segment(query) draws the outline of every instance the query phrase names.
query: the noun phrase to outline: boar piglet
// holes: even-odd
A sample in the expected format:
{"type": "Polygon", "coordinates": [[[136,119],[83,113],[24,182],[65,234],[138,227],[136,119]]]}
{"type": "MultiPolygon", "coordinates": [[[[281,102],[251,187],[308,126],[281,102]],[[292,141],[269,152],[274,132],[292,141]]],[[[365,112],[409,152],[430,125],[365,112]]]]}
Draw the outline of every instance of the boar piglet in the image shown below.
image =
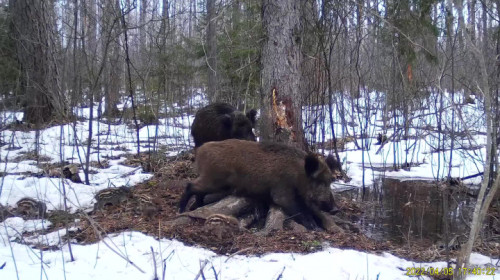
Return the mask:
{"type": "Polygon", "coordinates": [[[262,199],[280,207],[290,216],[296,215],[308,210],[317,218],[320,210],[333,214],[338,211],[331,190],[332,175],[330,167],[321,159],[312,154],[308,154],[300,150],[282,144],[272,143],[259,143],[234,139],[217,142],[209,142],[198,148],[195,162],[199,175],[192,183],[188,183],[180,201],[180,212],[184,212],[187,204],[191,196],[195,195],[196,200],[191,210],[202,205],[204,196],[208,194],[225,192],[236,195],[262,199]]]}
{"type": "Polygon", "coordinates": [[[249,111],[246,115],[238,111],[231,105],[224,103],[214,103],[202,108],[196,113],[191,129],[191,133],[193,137],[196,149],[205,143],[211,141],[220,141],[228,139],[240,139],[252,141],[256,141],[255,136],[252,130],[255,127],[257,111],[253,109],[249,111]]]}

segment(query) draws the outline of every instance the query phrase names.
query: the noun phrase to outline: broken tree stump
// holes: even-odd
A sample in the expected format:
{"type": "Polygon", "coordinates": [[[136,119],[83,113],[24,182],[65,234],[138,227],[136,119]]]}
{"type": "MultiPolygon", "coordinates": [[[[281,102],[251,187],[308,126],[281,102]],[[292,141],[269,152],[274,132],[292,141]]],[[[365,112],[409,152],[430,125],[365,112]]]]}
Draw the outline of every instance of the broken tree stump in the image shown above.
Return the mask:
{"type": "Polygon", "coordinates": [[[174,219],[167,222],[167,226],[173,227],[182,226],[189,224],[194,220],[200,220],[204,221],[206,226],[208,220],[215,216],[219,217],[218,220],[222,217],[226,216],[225,221],[229,223],[232,219],[238,221],[240,229],[247,228],[266,219],[262,230],[257,233],[265,237],[275,231],[284,230],[286,225],[286,228],[295,232],[304,232],[308,229],[315,229],[319,226],[330,233],[343,233],[345,229],[349,230],[355,226],[352,224],[328,213],[318,210],[316,215],[320,220],[320,224],[316,224],[313,217],[310,213],[300,213],[305,216],[299,223],[284,213],[280,207],[273,205],[270,207],[266,214],[261,213],[263,208],[261,203],[250,198],[234,196],[230,195],[217,202],[203,206],[191,211],[180,214],[174,219]]]}
{"type": "Polygon", "coordinates": [[[260,233],[261,235],[265,236],[270,234],[271,232],[279,230],[283,230],[283,227],[286,217],[285,213],[283,212],[281,208],[275,206],[271,206],[268,212],[264,228],[260,233]]]}
{"type": "Polygon", "coordinates": [[[243,197],[229,196],[213,204],[206,205],[191,211],[180,214],[173,220],[168,222],[168,226],[180,226],[185,225],[189,223],[194,219],[198,219],[207,220],[211,216],[215,214],[219,214],[231,216],[238,217],[248,212],[252,211],[254,207],[251,199],[243,197]]]}

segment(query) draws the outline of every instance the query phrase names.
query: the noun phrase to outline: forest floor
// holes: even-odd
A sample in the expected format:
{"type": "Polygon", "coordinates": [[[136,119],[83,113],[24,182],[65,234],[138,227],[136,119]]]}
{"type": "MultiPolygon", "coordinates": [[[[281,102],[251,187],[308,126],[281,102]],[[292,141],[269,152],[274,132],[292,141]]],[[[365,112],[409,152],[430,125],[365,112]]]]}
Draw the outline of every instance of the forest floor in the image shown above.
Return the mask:
{"type": "MultiPolygon", "coordinates": [[[[132,201],[116,206],[110,206],[96,212],[90,216],[99,226],[99,231],[108,234],[129,230],[138,231],[157,238],[174,238],[190,245],[197,245],[223,255],[241,254],[246,255],[261,255],[267,253],[285,252],[308,253],[321,250],[328,246],[343,249],[351,249],[378,254],[384,252],[388,252],[396,256],[419,262],[430,262],[446,259],[446,251],[429,239],[413,239],[410,244],[402,244],[398,242],[390,241],[381,242],[368,237],[362,232],[329,233],[324,231],[311,230],[304,232],[285,230],[275,231],[266,236],[256,234],[260,228],[243,229],[236,227],[225,227],[218,231],[205,224],[203,220],[193,220],[188,226],[176,227],[169,226],[166,222],[174,220],[178,214],[178,202],[187,182],[197,177],[193,167],[192,156],[182,158],[173,157],[162,166],[152,179],[138,184],[132,188],[133,196],[142,195],[154,197],[157,210],[151,214],[144,214],[137,203],[132,201]]],[[[344,218],[355,221],[359,219],[365,202],[355,202],[337,194],[336,201],[341,210],[339,214],[344,218]]],[[[80,226],[81,231],[71,236],[82,243],[93,243],[100,240],[95,229],[88,220],[84,220],[80,226]]],[[[492,256],[500,256],[500,245],[489,242],[475,246],[475,251],[492,256]]],[[[490,215],[500,216],[499,208],[490,208],[490,215]]],[[[455,249],[450,251],[450,257],[454,259],[459,251],[455,249]]]]}
{"type": "MultiPolygon", "coordinates": [[[[178,202],[187,182],[197,176],[189,153],[181,153],[192,148],[189,128],[193,118],[192,111],[159,120],[159,125],[141,126],[139,133],[125,124],[94,120],[90,152],[86,148],[89,131],[89,108],[75,108],[79,121],[38,130],[13,126],[0,128],[0,210],[15,211],[19,200],[29,198],[46,203],[48,219],[18,215],[6,217],[0,224],[0,279],[34,279],[44,275],[43,279],[155,279],[159,272],[167,276],[158,279],[194,279],[205,273],[205,279],[322,279],[326,274],[336,279],[411,279],[408,268],[422,267],[445,268],[446,251],[434,240],[417,237],[411,232],[399,227],[404,222],[415,224],[415,220],[392,220],[391,213],[378,212],[382,202],[354,199],[342,190],[349,187],[359,192],[365,184],[368,192],[375,188],[381,177],[409,180],[430,180],[443,177],[449,166],[452,177],[458,178],[481,172],[485,139],[483,132],[458,140],[452,162],[448,161],[449,150],[436,149],[440,136],[420,131],[410,131],[416,138],[395,141],[382,147],[375,144],[380,128],[381,114],[371,117],[367,138],[357,138],[359,143],[345,141],[343,151],[339,152],[346,173],[353,180],[333,183],[336,200],[342,211],[338,215],[343,219],[364,225],[360,232],[331,233],[311,230],[303,232],[283,230],[262,236],[258,226],[247,229],[226,225],[217,228],[195,218],[186,226],[173,227],[167,223],[178,216],[178,202]],[[132,197],[150,197],[156,207],[147,211],[134,199],[93,212],[96,194],[100,191],[119,187],[131,188],[132,197]],[[89,185],[55,175],[50,172],[70,163],[78,167],[79,176],[84,180],[83,163],[87,154],[90,162],[89,185]],[[135,155],[139,147],[144,152],[155,148],[162,157],[155,159],[154,166],[145,166],[145,154],[135,155]],[[403,243],[373,235],[375,231],[393,227],[403,243]],[[413,168],[393,170],[392,165],[404,166],[406,162],[413,168]],[[368,221],[364,215],[369,212],[377,219],[368,221]],[[381,224],[371,224],[381,218],[388,218],[381,224]],[[356,146],[364,144],[369,148],[363,151],[356,146]]],[[[419,218],[423,214],[413,207],[421,202],[426,212],[441,207],[428,191],[416,202],[414,187],[410,192],[381,193],[386,198],[397,200],[400,205],[390,210],[415,212],[417,221],[425,227],[442,227],[419,218]]],[[[471,265],[499,269],[500,243],[497,234],[474,247],[471,265]]],[[[481,127],[480,105],[467,105],[463,108],[470,125],[481,127]]],[[[473,200],[453,204],[449,212],[466,228],[470,216],[460,216],[458,210],[473,205],[473,200]]],[[[22,119],[21,112],[5,112],[0,116],[6,124],[22,119]]],[[[418,117],[413,126],[435,124],[435,118],[418,117]]],[[[498,220],[500,208],[497,203],[490,210],[490,216],[498,220]]],[[[341,131],[339,113],[335,111],[336,131],[341,131]]],[[[329,153],[330,144],[318,148],[318,152],[329,153]]],[[[349,127],[349,134],[360,136],[354,127],[349,127]]],[[[453,246],[449,257],[453,259],[458,249],[453,246]]],[[[477,177],[465,183],[477,184],[481,178],[477,177]]],[[[431,214],[430,221],[442,220],[431,214]]],[[[430,108],[421,115],[429,115],[430,108]]]]}

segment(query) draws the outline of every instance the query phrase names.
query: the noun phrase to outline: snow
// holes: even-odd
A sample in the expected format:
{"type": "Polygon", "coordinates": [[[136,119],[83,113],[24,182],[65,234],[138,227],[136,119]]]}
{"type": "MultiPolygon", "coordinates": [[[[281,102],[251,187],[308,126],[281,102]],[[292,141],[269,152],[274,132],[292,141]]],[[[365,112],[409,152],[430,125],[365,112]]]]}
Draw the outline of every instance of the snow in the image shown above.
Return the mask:
{"type": "Polygon", "coordinates": [[[14,218],[9,218],[4,221],[3,226],[0,230],[0,235],[3,238],[7,238],[12,240],[16,238],[20,238],[22,233],[29,232],[39,231],[45,229],[51,225],[49,221],[38,219],[31,220],[25,221],[19,217],[12,217],[14,218]]]}
{"type": "MultiPolygon", "coordinates": [[[[394,135],[394,128],[388,126],[384,132],[383,125],[382,94],[374,92],[365,93],[352,104],[349,99],[343,99],[343,105],[346,114],[342,114],[342,104],[339,99],[332,107],[333,125],[337,137],[362,134],[368,136],[357,140],[359,145],[369,144],[370,149],[362,151],[352,142],[347,143],[345,151],[339,153],[340,158],[348,163],[344,167],[350,178],[357,178],[349,184],[360,185],[363,177],[361,165],[364,159],[364,166],[392,166],[395,162],[402,166],[406,161],[420,164],[420,167],[412,167],[410,173],[404,171],[390,172],[382,172],[365,169],[365,185],[373,185],[373,178],[382,175],[387,177],[404,178],[410,176],[414,178],[431,179],[447,177],[450,164],[450,148],[451,142],[448,136],[444,141],[445,152],[434,152],[438,146],[438,138],[437,133],[424,132],[409,128],[409,135],[418,138],[402,139],[394,144],[391,140],[379,150],[380,146],[375,145],[378,133],[385,133],[390,140],[394,135]],[[347,131],[342,132],[342,116],[347,123],[354,122],[358,126],[347,126],[347,131]],[[367,107],[371,108],[369,115],[365,112],[367,107]],[[351,108],[355,108],[356,113],[352,112],[351,108]],[[406,158],[406,150],[408,150],[408,158],[406,158]]],[[[464,177],[482,172],[485,157],[486,131],[483,112],[480,101],[474,104],[456,105],[461,103],[460,94],[455,95],[455,105],[451,106],[451,94],[444,93],[443,129],[451,129],[452,114],[454,110],[456,117],[454,131],[469,132],[466,136],[461,135],[456,139],[452,155],[451,172],[452,177],[464,177]]],[[[313,136],[306,134],[310,139],[320,142],[322,138],[328,140],[333,138],[331,128],[328,108],[323,109],[316,106],[304,107],[303,115],[306,125],[314,120],[324,119],[324,123],[319,123],[318,132],[313,136]],[[321,133],[323,126],[325,133],[321,133]]],[[[439,105],[424,102],[421,109],[410,115],[410,127],[428,127],[437,132],[437,121],[435,112],[440,110],[439,105]]],[[[403,137],[403,124],[402,112],[395,110],[398,117],[398,130],[397,135],[403,137]]],[[[466,181],[471,184],[480,184],[481,176],[466,181]]],[[[393,123],[392,112],[387,112],[388,125],[393,123]]],[[[430,98],[436,99],[437,95],[430,98]]]]}
{"type": "MultiPolygon", "coordinates": [[[[202,266],[205,279],[277,279],[280,275],[282,279],[411,279],[405,274],[408,267],[446,267],[444,262],[416,263],[385,253],[379,255],[352,250],[332,248],[326,245],[319,252],[307,254],[275,253],[258,256],[230,256],[218,255],[208,250],[186,245],[176,240],[163,239],[159,240],[141,233],[130,231],[112,234],[95,244],[81,245],[72,240],[72,251],[75,261],[71,261],[67,244],[61,240],[67,233],[66,228],[45,234],[44,230],[51,224],[46,220],[24,220],[18,217],[6,219],[0,227],[0,267],[5,261],[5,266],[0,272],[1,279],[145,279],[153,279],[155,263],[160,279],[165,272],[166,279],[195,279],[202,266]],[[42,251],[33,245],[58,246],[59,250],[42,251]],[[35,233],[21,240],[26,232],[35,233]],[[128,258],[134,265],[123,259],[128,258]]],[[[0,187],[0,204],[12,207],[20,198],[31,197],[45,202],[48,210],[63,209],[63,186],[66,191],[68,205],[71,211],[92,209],[95,195],[98,191],[108,187],[132,186],[151,178],[152,174],[143,173],[141,168],[122,166],[126,153],[135,153],[137,149],[136,131],[123,124],[119,125],[107,124],[96,120],[92,123],[94,130],[90,160],[95,161],[108,157],[110,167],[105,169],[91,168],[96,174],[89,174],[90,185],[74,183],[65,179],[29,176],[29,173],[39,173],[43,171],[33,159],[13,160],[34,151],[36,135],[34,131],[25,132],[5,130],[0,133],[0,141],[9,144],[0,148],[0,172],[9,173],[1,178],[0,187]],[[20,149],[6,149],[16,146],[20,149]]],[[[360,116],[369,125],[364,129],[370,149],[365,151],[357,150],[353,142],[346,144],[346,151],[339,153],[344,162],[344,168],[352,179],[349,184],[357,186],[370,185],[380,176],[409,179],[414,178],[432,179],[447,176],[449,152],[432,153],[437,141],[435,134],[420,135],[418,139],[403,140],[394,145],[391,141],[377,153],[380,146],[375,146],[374,137],[381,131],[382,112],[378,111],[370,116],[360,116]],[[363,169],[362,165],[382,167],[404,162],[404,150],[412,146],[410,156],[419,166],[412,167],[409,171],[374,171],[370,168],[363,169]]],[[[85,161],[88,122],[78,122],[46,129],[39,132],[39,154],[49,157],[49,163],[56,163],[62,160],[72,163],[81,163],[85,161]]],[[[158,134],[157,144],[166,147],[165,153],[171,155],[192,146],[189,128],[194,116],[183,113],[179,116],[160,119],[158,126],[151,125],[140,128],[139,137],[142,152],[150,148],[158,134]]],[[[461,177],[481,172],[485,151],[484,146],[486,139],[481,133],[455,142],[456,148],[461,145],[478,147],[468,151],[454,150],[451,176],[461,177]]],[[[462,118],[469,120],[460,124],[481,132],[485,131],[479,101],[476,105],[466,105],[461,108],[462,118]]],[[[304,114],[306,122],[318,117],[326,119],[324,139],[331,139],[332,135],[328,123],[328,113],[315,107],[307,107],[304,114]]],[[[430,104],[421,113],[426,117],[414,117],[412,125],[436,125],[434,104],[430,104]]],[[[499,260],[473,253],[470,263],[483,267],[490,264],[497,264],[499,260]]],[[[2,123],[23,119],[21,112],[1,112],[2,123]]],[[[357,101],[357,106],[368,106],[367,101],[381,99],[380,93],[368,93],[357,101]]],[[[206,99],[200,90],[185,106],[200,106],[206,104],[206,99]]],[[[333,113],[337,135],[341,124],[339,107],[335,106],[333,113]]],[[[82,117],[89,118],[90,108],[77,108],[73,111],[82,117]]],[[[443,119],[449,126],[451,109],[447,109],[443,119]]],[[[349,134],[360,134],[360,127],[349,127],[349,134]]],[[[483,276],[469,276],[468,279],[496,279],[483,276]]],[[[98,106],[94,106],[94,117],[98,116],[98,106]]],[[[346,99],[344,107],[352,108],[346,99]]],[[[479,183],[480,177],[469,182],[479,183]]],[[[315,136],[317,141],[321,140],[319,133],[315,136]]],[[[80,177],[84,179],[84,173],[80,170],[80,177]]],[[[78,231],[77,226],[68,231],[78,231]]],[[[123,103],[120,108],[130,106],[123,103]]],[[[415,135],[416,131],[410,131],[410,135],[415,135]]],[[[466,127],[456,127],[458,131],[466,127]]],[[[387,135],[392,133],[389,128],[387,135]]]]}
{"type": "MultiPolygon", "coordinates": [[[[0,260],[8,262],[1,274],[3,279],[16,279],[16,271],[14,267],[14,255],[20,279],[34,279],[42,273],[46,279],[87,279],[91,278],[104,279],[153,279],[155,262],[160,276],[162,272],[161,267],[164,263],[166,279],[194,279],[202,267],[206,279],[220,279],[277,279],[281,273],[284,279],[411,279],[405,275],[407,267],[420,267],[420,264],[400,259],[386,253],[377,255],[346,249],[327,248],[319,252],[308,254],[276,253],[259,256],[223,256],[204,249],[187,246],[175,240],[158,240],[137,232],[125,232],[117,234],[112,234],[97,244],[83,245],[72,244],[72,250],[75,261],[71,262],[68,247],[64,246],[61,250],[40,252],[39,250],[28,248],[24,245],[12,242],[12,255],[9,249],[9,245],[0,243],[0,260]],[[134,267],[123,258],[127,258],[136,265],[134,267]],[[39,263],[43,259],[43,272],[39,263]]],[[[493,260],[474,253],[471,259],[474,264],[483,266],[493,260]]],[[[445,268],[445,262],[421,264],[423,267],[445,268]]],[[[61,232],[56,232],[51,238],[56,241],[61,232]]],[[[468,279],[489,279],[483,278],[471,277],[468,279]]]]}

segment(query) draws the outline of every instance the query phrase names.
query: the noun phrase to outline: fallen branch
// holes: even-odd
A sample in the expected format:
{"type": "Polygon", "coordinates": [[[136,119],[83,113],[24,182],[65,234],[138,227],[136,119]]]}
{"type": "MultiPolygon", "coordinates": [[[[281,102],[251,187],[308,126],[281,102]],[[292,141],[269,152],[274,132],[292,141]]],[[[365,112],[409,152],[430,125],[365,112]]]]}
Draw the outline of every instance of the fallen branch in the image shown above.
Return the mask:
{"type": "Polygon", "coordinates": [[[230,259],[236,255],[246,252],[254,248],[252,247],[249,247],[242,249],[228,256],[228,258],[224,261],[225,263],[230,259]]]}
{"type": "Polygon", "coordinates": [[[153,247],[151,246],[150,248],[151,250],[153,262],[154,268],[154,278],[152,279],[156,280],[160,280],[159,279],[157,275],[157,268],[156,259],[154,253],[153,247]]]}
{"type": "Polygon", "coordinates": [[[481,176],[485,173],[484,172],[480,172],[480,173],[475,174],[464,177],[463,176],[460,180],[462,181],[473,178],[481,176]]]}
{"type": "Polygon", "coordinates": [[[278,280],[282,279],[283,275],[283,271],[284,272],[286,267],[284,266],[282,270],[276,279],[277,280],[278,280]]]}

